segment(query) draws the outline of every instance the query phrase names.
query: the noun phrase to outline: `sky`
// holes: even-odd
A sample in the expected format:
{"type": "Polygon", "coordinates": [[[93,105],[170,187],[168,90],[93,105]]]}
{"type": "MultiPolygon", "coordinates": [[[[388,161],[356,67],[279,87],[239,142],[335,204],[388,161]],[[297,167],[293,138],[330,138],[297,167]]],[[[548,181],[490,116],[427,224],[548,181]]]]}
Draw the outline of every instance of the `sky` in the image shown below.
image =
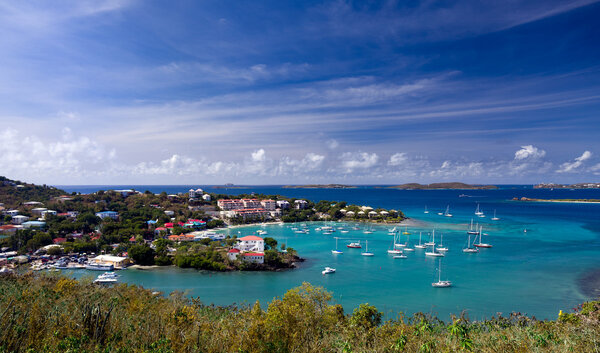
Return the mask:
{"type": "Polygon", "coordinates": [[[589,0],[419,1],[220,1],[62,0],[0,1],[0,175],[31,182],[59,185],[82,184],[297,184],[312,183],[391,184],[452,181],[505,184],[598,182],[600,171],[600,1],[589,0]]]}

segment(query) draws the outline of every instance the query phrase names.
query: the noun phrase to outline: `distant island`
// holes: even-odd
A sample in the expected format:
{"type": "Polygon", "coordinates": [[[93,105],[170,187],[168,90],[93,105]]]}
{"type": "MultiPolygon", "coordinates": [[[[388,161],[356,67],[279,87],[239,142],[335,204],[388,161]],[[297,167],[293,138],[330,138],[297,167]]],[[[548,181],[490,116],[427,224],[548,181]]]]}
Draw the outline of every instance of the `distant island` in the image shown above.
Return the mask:
{"type": "Polygon", "coordinates": [[[292,189],[352,189],[357,187],[355,186],[339,184],[309,184],[307,185],[289,185],[283,186],[283,188],[292,189]]]}
{"type": "Polygon", "coordinates": [[[536,189],[596,189],[600,188],[600,183],[586,183],[566,184],[544,183],[539,183],[541,184],[534,185],[533,188],[536,189]]]}
{"type": "Polygon", "coordinates": [[[484,190],[497,189],[498,187],[494,185],[474,185],[457,182],[449,182],[447,183],[433,183],[429,184],[409,183],[396,186],[387,187],[389,188],[405,190],[431,190],[446,189],[469,190],[484,190]]]}
{"type": "Polygon", "coordinates": [[[551,202],[572,203],[600,203],[600,199],[547,199],[529,198],[525,197],[517,198],[519,197],[515,197],[511,200],[514,201],[535,202],[551,202]]]}

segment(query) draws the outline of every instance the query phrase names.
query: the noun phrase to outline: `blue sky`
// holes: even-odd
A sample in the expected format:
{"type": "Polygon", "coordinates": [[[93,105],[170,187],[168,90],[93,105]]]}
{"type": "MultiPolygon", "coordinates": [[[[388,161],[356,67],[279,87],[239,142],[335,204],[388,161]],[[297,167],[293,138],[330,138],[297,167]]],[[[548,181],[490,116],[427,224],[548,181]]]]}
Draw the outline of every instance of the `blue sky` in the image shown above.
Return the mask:
{"type": "Polygon", "coordinates": [[[517,183],[598,181],[600,174],[600,24],[600,1],[356,1],[183,1],[171,2],[124,0],[87,1],[40,1],[0,2],[0,137],[0,175],[48,184],[110,184],[114,183],[157,184],[220,184],[228,182],[247,184],[329,183],[390,184],[409,182],[462,181],[480,183],[517,183]]]}

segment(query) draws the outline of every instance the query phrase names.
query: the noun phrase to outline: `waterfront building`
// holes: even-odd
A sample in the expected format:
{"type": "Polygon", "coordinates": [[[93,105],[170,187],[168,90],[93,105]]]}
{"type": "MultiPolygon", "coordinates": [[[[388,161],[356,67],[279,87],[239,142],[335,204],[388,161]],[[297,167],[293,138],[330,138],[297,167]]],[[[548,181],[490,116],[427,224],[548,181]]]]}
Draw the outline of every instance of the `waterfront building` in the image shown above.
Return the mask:
{"type": "Polygon", "coordinates": [[[248,261],[249,262],[263,264],[264,262],[264,253],[259,253],[250,252],[246,253],[243,253],[243,257],[244,261],[248,261]]]}
{"type": "Polygon", "coordinates": [[[347,211],[345,214],[345,216],[349,217],[353,217],[355,216],[355,212],[353,211],[347,211]]]}
{"type": "Polygon", "coordinates": [[[277,207],[277,203],[273,200],[267,199],[269,200],[261,200],[260,203],[265,210],[270,211],[274,211],[277,207]]]}
{"type": "Polygon", "coordinates": [[[233,261],[237,260],[238,255],[242,252],[238,249],[234,248],[229,250],[227,255],[229,260],[233,261]]]}
{"type": "Polygon", "coordinates": [[[229,199],[221,199],[217,201],[217,203],[218,207],[225,211],[238,209],[242,209],[244,208],[244,204],[243,200],[229,199]]]}
{"type": "Polygon", "coordinates": [[[117,220],[119,216],[118,212],[112,211],[103,211],[101,212],[97,212],[95,215],[100,218],[102,219],[109,218],[116,220],[117,220]]]}
{"type": "Polygon", "coordinates": [[[116,268],[122,268],[128,265],[130,261],[128,258],[124,257],[115,256],[109,255],[100,255],[96,257],[89,260],[90,263],[95,264],[103,264],[112,265],[116,268]]]}
{"type": "Polygon", "coordinates": [[[276,200],[277,207],[283,209],[289,209],[290,207],[290,203],[286,200],[278,200],[277,202],[276,200]]]}
{"type": "Polygon", "coordinates": [[[264,239],[260,237],[256,236],[247,236],[238,239],[238,244],[237,242],[236,248],[242,251],[264,252],[264,239]]]}

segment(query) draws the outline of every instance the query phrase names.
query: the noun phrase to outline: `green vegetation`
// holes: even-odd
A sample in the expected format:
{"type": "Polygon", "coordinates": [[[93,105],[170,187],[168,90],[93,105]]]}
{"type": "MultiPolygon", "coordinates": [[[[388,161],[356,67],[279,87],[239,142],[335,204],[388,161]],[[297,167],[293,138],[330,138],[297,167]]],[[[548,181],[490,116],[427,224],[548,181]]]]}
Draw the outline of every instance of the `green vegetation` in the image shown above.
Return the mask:
{"type": "Polygon", "coordinates": [[[376,209],[368,208],[364,209],[357,205],[349,205],[345,202],[339,202],[322,200],[317,203],[308,201],[306,209],[293,209],[289,210],[280,218],[284,222],[302,222],[311,221],[330,220],[335,221],[339,220],[373,222],[380,222],[391,223],[400,222],[406,218],[401,211],[392,210],[388,210],[381,208],[376,209]],[[375,211],[378,215],[370,216],[367,214],[371,211],[375,211]],[[389,213],[386,215],[381,215],[382,210],[389,213]],[[347,212],[353,212],[352,216],[347,212]],[[364,214],[360,214],[361,210],[364,214]]]}
{"type": "Polygon", "coordinates": [[[121,284],[111,288],[94,285],[90,280],[78,281],[58,276],[29,274],[25,275],[5,275],[0,281],[0,352],[220,352],[332,352],[372,352],[376,353],[407,352],[595,352],[600,346],[600,301],[584,303],[575,313],[561,314],[553,321],[540,321],[515,313],[506,318],[501,316],[481,321],[471,321],[464,314],[447,322],[426,314],[418,313],[408,317],[402,315],[385,321],[377,308],[364,303],[347,315],[341,306],[331,303],[332,295],[320,288],[306,283],[289,291],[281,298],[276,298],[264,308],[259,305],[221,307],[203,304],[199,299],[188,299],[178,291],[166,298],[136,286],[121,284]]]}

